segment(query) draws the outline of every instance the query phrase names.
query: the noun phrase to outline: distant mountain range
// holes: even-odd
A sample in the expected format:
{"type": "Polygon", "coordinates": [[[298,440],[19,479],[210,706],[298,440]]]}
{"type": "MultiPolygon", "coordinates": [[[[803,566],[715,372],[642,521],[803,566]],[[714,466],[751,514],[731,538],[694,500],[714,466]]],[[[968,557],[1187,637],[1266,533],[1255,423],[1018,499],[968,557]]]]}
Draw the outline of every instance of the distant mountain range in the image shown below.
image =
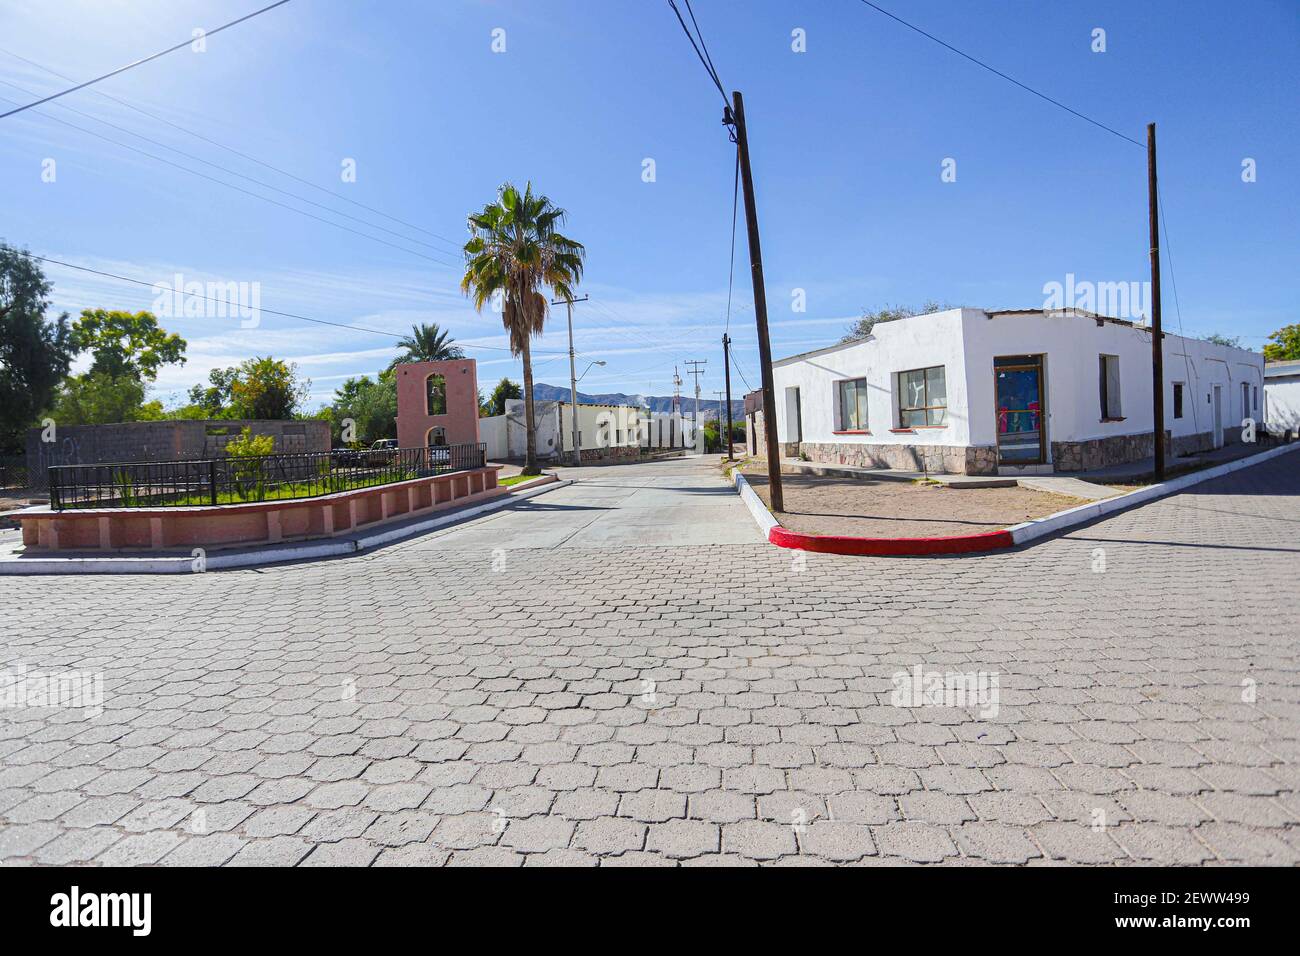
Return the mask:
{"type": "MultiPolygon", "coordinates": [[[[579,404],[600,404],[647,407],[653,412],[668,413],[672,411],[673,396],[648,396],[617,393],[589,394],[578,391],[579,404]]],[[[534,396],[537,401],[570,401],[570,390],[567,386],[562,388],[542,383],[534,383],[534,396]]],[[[705,419],[716,417],[721,406],[726,403],[700,397],[701,416],[705,419]]],[[[744,413],[744,400],[736,398],[733,391],[732,406],[733,421],[741,421],[744,413]]],[[[691,414],[695,408],[694,397],[683,395],[680,400],[680,409],[685,414],[691,414]]]]}

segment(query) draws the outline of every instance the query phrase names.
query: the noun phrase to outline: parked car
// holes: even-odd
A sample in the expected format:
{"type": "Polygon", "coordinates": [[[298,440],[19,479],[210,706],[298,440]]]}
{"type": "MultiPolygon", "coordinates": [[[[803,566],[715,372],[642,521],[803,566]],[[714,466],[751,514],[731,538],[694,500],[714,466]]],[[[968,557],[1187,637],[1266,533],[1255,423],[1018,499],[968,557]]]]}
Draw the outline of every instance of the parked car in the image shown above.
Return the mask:
{"type": "Polygon", "coordinates": [[[397,439],[381,439],[374,442],[365,453],[365,464],[371,466],[384,466],[392,463],[396,458],[399,445],[397,439]]]}
{"type": "Polygon", "coordinates": [[[334,467],[355,467],[364,463],[365,451],[344,447],[331,450],[331,462],[334,467]]]}

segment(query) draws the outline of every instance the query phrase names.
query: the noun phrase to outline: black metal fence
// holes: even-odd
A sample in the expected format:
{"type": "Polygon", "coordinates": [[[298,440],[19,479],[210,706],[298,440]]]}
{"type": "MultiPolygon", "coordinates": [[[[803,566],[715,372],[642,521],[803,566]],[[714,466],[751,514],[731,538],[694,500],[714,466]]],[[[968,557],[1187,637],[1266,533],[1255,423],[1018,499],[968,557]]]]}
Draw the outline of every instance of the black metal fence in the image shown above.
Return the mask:
{"type": "Polygon", "coordinates": [[[29,476],[26,458],[25,456],[0,456],[0,489],[25,489],[31,487],[31,478],[36,476],[29,476]]]}
{"type": "Polygon", "coordinates": [[[194,460],[55,466],[48,468],[51,505],[56,510],[83,508],[152,508],[231,504],[313,497],[485,466],[485,444],[469,443],[421,448],[354,450],[194,460]]]}

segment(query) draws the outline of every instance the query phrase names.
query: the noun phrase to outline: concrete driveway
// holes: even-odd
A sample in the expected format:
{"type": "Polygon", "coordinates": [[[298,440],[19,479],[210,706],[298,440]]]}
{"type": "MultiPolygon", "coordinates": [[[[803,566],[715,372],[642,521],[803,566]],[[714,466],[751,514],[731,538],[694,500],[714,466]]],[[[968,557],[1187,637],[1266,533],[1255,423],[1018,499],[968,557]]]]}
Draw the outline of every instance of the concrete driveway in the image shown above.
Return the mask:
{"type": "Polygon", "coordinates": [[[722,480],[714,456],[629,465],[561,469],[559,477],[573,479],[574,483],[509,507],[489,517],[422,537],[397,547],[417,551],[431,550],[612,549],[657,546],[674,547],[763,543],[764,539],[732,486],[722,480]]]}

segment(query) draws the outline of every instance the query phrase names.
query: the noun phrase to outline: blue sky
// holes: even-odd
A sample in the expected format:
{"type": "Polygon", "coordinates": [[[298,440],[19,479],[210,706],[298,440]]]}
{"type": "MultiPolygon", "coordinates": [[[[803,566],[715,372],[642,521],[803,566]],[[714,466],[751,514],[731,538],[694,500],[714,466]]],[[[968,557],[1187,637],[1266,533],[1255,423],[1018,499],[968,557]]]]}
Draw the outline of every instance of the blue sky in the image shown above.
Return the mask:
{"type": "MultiPolygon", "coordinates": [[[[531,181],[570,213],[567,232],[587,245],[586,303],[574,310],[580,370],[597,358],[581,389],[671,394],[674,365],[707,358],[704,394],[720,389],[735,153],[720,122],[721,102],[666,4],[657,0],[299,0],[208,39],[205,53],[183,50],[58,101],[40,108],[0,121],[0,238],[57,259],[142,279],[259,282],[263,307],[399,333],[416,321],[439,321],[479,359],[481,387],[518,372],[495,314],[477,315],[457,290],[465,215],[491,199],[502,180],[531,181]],[[333,192],[429,231],[421,232],[254,164],[96,94],[98,89],[333,192]],[[389,247],[199,177],[63,124],[59,119],[416,252],[389,247]],[[100,124],[98,118],[366,221],[362,225],[100,124]],[[356,160],[356,183],[341,181],[343,160],[356,160]],[[505,53],[491,51],[495,28],[505,30],[505,53]],[[55,159],[56,181],[41,181],[44,160],[55,159]],[[655,182],[643,182],[644,159],[655,160],[655,182]]],[[[855,1],[695,0],[695,11],[724,84],[746,94],[775,356],[831,344],[864,307],[935,300],[986,308],[1041,307],[1046,282],[1147,279],[1145,151],[1034,98],[855,1]],[[942,162],[956,159],[956,182],[941,182],[942,162]],[[806,53],[790,49],[794,29],[806,31],[806,53]],[[794,311],[794,289],[804,289],[807,311],[794,311]]],[[[1104,2],[881,0],[881,6],[1136,140],[1158,122],[1161,182],[1183,327],[1190,334],[1225,332],[1258,349],[1269,332],[1298,319],[1300,12],[1294,0],[1104,2]],[[1257,182],[1242,183],[1242,159],[1256,160],[1257,182]],[[1096,27],[1106,30],[1106,53],[1091,52],[1096,27]]],[[[68,85],[11,52],[81,81],[265,5],[257,0],[0,0],[0,98],[20,103],[68,85]]],[[[213,368],[265,353],[297,361],[321,403],[346,376],[381,369],[393,354],[391,337],[267,316],[247,330],[235,318],[175,316],[162,321],[190,341],[188,365],[163,370],[156,394],[174,400],[213,368]]],[[[59,308],[150,308],[151,291],[50,266],[59,308]]],[[[743,378],[760,384],[742,211],[731,329],[743,378]]],[[[536,346],[536,380],[567,384],[563,312],[536,346]]],[[[1179,330],[1166,259],[1165,326],[1179,330]]]]}

